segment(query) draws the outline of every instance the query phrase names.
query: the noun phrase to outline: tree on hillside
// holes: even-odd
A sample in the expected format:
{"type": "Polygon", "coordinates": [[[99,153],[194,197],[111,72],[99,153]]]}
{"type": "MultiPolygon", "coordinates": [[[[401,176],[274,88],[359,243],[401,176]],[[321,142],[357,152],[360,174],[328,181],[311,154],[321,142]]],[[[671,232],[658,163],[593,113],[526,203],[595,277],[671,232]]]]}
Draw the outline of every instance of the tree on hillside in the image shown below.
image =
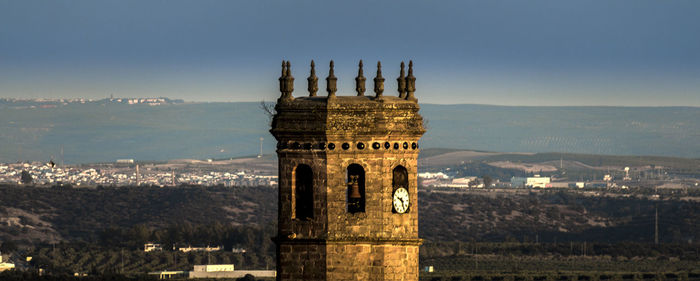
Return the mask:
{"type": "Polygon", "coordinates": [[[246,274],[246,275],[240,278],[236,279],[236,281],[255,281],[255,276],[254,276],[251,274],[246,274]]]}
{"type": "Polygon", "coordinates": [[[21,173],[21,182],[24,184],[31,184],[33,180],[33,178],[30,173],[25,170],[24,169],[21,173]]]}
{"type": "Polygon", "coordinates": [[[484,188],[486,188],[490,187],[493,182],[493,180],[490,176],[486,175],[482,177],[483,180],[484,188]]]}
{"type": "Polygon", "coordinates": [[[14,241],[4,241],[0,246],[0,253],[4,252],[7,253],[11,253],[17,250],[17,246],[14,241]]]}
{"type": "Polygon", "coordinates": [[[256,280],[254,276],[250,274],[246,274],[245,276],[237,279],[235,280],[239,281],[254,281],[256,280]]]}

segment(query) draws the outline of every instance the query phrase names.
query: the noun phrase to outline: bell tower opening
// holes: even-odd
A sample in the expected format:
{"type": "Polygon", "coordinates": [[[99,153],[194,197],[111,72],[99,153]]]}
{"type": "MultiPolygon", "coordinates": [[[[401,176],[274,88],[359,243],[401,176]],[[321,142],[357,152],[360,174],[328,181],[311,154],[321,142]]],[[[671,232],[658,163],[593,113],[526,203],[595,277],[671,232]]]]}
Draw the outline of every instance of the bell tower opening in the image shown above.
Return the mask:
{"type": "Polygon", "coordinates": [[[292,195],[294,197],[292,201],[294,205],[292,218],[296,219],[305,220],[313,218],[313,171],[307,164],[299,164],[294,171],[294,181],[292,186],[293,190],[292,195]]]}
{"type": "Polygon", "coordinates": [[[347,212],[354,213],[365,212],[365,173],[364,169],[361,165],[357,164],[352,164],[347,167],[347,201],[347,212]]]}
{"type": "Polygon", "coordinates": [[[408,173],[405,167],[398,165],[397,167],[393,169],[392,186],[394,190],[400,187],[407,188],[408,188],[408,173]]]}

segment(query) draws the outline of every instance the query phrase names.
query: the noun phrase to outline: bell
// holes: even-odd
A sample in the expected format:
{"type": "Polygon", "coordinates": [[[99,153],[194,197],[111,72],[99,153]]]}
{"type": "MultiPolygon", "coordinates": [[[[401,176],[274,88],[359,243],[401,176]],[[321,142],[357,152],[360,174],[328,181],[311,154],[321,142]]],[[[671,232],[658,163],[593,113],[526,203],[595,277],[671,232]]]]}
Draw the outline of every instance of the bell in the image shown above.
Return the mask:
{"type": "Polygon", "coordinates": [[[351,184],[351,189],[350,198],[353,199],[361,199],[361,193],[360,195],[358,180],[357,181],[358,176],[356,174],[355,176],[351,176],[351,181],[350,186],[351,184]]]}

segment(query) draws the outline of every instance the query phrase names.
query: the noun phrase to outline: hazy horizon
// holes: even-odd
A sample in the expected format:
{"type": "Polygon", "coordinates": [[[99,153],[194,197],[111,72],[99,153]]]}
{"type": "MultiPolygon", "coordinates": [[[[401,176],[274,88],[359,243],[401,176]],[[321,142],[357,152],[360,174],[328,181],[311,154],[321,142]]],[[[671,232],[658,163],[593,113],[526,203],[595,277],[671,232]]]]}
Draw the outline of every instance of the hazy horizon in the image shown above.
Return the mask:
{"type": "MultiPolygon", "coordinates": [[[[471,105],[482,106],[505,107],[541,107],[545,108],[552,107],[566,107],[571,108],[584,107],[604,107],[635,108],[642,108],[646,107],[651,108],[699,108],[700,106],[686,105],[598,105],[594,104],[574,105],[518,105],[496,104],[472,103],[451,103],[429,102],[420,102],[421,105],[471,105]]],[[[185,103],[258,103],[262,102],[269,103],[275,103],[276,100],[239,101],[218,101],[192,100],[182,99],[165,96],[114,96],[114,99],[148,98],[167,98],[173,100],[177,99],[181,100],[185,103]]],[[[110,97],[87,97],[77,96],[75,97],[0,97],[3,98],[21,100],[26,100],[43,99],[49,101],[61,99],[89,99],[95,101],[110,99],[110,97]]],[[[346,96],[348,95],[340,94],[337,96],[346,96]]]]}
{"type": "MultiPolygon", "coordinates": [[[[686,105],[598,105],[594,104],[572,105],[517,105],[497,104],[475,103],[450,103],[428,102],[420,102],[420,104],[435,105],[474,105],[483,106],[506,107],[568,107],[572,108],[581,107],[618,107],[622,108],[629,107],[647,107],[652,108],[657,107],[664,108],[671,108],[675,107],[684,108],[684,107],[691,108],[698,108],[700,106],[686,105]]],[[[77,97],[37,97],[33,98],[21,97],[0,97],[1,98],[24,100],[43,99],[47,100],[68,99],[90,99],[94,101],[97,101],[111,98],[109,97],[96,97],[92,98],[75,96],[77,97]]],[[[258,103],[263,102],[270,103],[274,103],[275,100],[242,101],[217,101],[195,100],[191,100],[181,99],[185,103],[258,103]]],[[[172,97],[162,96],[127,96],[121,97],[114,96],[114,99],[146,98],[167,98],[173,100],[177,99],[172,97]]],[[[338,96],[345,96],[341,94],[338,96]]]]}
{"type": "MultiPolygon", "coordinates": [[[[63,146],[66,163],[113,161],[117,159],[158,160],[178,158],[224,158],[258,153],[262,136],[264,151],[274,151],[278,142],[269,133],[270,119],[257,102],[247,103],[187,103],[173,106],[165,105],[160,106],[92,103],[85,104],[73,103],[63,106],[31,109],[0,105],[0,140],[4,145],[0,147],[0,162],[33,159],[48,159],[59,154],[63,146]]],[[[445,105],[421,104],[420,112],[429,128],[420,141],[421,148],[449,148],[504,152],[561,152],[608,155],[649,155],[700,158],[699,124],[695,121],[700,117],[700,108],[692,107],[654,108],[616,107],[509,107],[474,105],[445,105]]]]}
{"type": "Polygon", "coordinates": [[[438,4],[418,1],[376,2],[256,1],[252,2],[212,1],[29,1],[0,2],[0,97],[99,98],[114,96],[165,96],[178,99],[212,102],[274,101],[279,95],[277,82],[280,60],[291,60],[297,96],[305,95],[309,61],[316,60],[320,92],[323,96],[329,60],[334,59],[340,94],[353,94],[358,60],[363,59],[370,90],[377,60],[381,60],[386,81],[385,95],[394,94],[400,61],[414,60],[417,80],[417,97],[421,103],[448,104],[479,104],[517,106],[700,106],[700,1],[588,1],[584,2],[518,1],[443,1],[438,4]]]}

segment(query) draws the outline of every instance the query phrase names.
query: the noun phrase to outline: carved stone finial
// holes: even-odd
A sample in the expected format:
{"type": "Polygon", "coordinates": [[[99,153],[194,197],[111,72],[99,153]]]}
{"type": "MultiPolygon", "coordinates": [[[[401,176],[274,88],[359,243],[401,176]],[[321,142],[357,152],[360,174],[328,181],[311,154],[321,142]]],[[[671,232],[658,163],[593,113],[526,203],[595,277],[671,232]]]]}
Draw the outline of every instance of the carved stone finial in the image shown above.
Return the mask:
{"type": "Polygon", "coordinates": [[[318,87],[318,78],[315,74],[315,64],[313,60],[312,59],[310,66],[311,66],[310,75],[307,79],[308,83],[308,86],[309,96],[313,96],[312,97],[317,95],[318,87]]]}
{"type": "Polygon", "coordinates": [[[280,86],[281,96],[279,100],[289,100],[293,99],[291,95],[293,88],[293,77],[291,77],[290,68],[290,64],[287,60],[286,63],[283,59],[282,64],[281,78],[279,78],[280,86]],[[292,82],[290,85],[290,77],[292,82]]]}
{"type": "Polygon", "coordinates": [[[402,60],[400,67],[400,75],[397,79],[399,98],[406,98],[406,81],[404,69],[405,65],[403,61],[402,60]]]}
{"type": "Polygon", "coordinates": [[[286,85],[286,90],[288,93],[289,98],[292,99],[292,95],[294,88],[294,78],[291,73],[291,68],[290,61],[286,61],[286,73],[285,77],[286,85]]]}
{"type": "Polygon", "coordinates": [[[332,59],[330,62],[329,76],[326,78],[327,84],[327,88],[328,96],[329,98],[334,97],[335,97],[335,93],[337,90],[337,79],[334,75],[334,63],[332,59]]]}
{"type": "Polygon", "coordinates": [[[364,96],[364,93],[366,89],[365,87],[365,83],[366,79],[363,75],[363,64],[362,60],[360,60],[359,65],[358,76],[355,78],[356,82],[356,86],[357,96],[364,96]]]}
{"type": "Polygon", "coordinates": [[[417,100],[414,95],[415,89],[416,91],[415,84],[416,79],[413,75],[413,64],[412,59],[409,63],[408,75],[406,78],[406,89],[407,93],[406,100],[414,101],[418,101],[417,100]]]}
{"type": "Polygon", "coordinates": [[[376,98],[383,98],[382,94],[384,90],[384,83],[385,79],[382,77],[381,68],[381,62],[378,61],[377,66],[377,74],[375,78],[374,79],[374,90],[376,94],[376,98]]]}
{"type": "Polygon", "coordinates": [[[285,69],[286,64],[284,60],[282,62],[282,69],[281,76],[284,77],[286,73],[286,67],[285,69]]]}
{"type": "Polygon", "coordinates": [[[282,62],[282,66],[281,75],[279,78],[280,92],[284,95],[285,91],[286,93],[285,82],[285,77],[286,71],[285,67],[286,65],[284,59],[282,62]]]}

